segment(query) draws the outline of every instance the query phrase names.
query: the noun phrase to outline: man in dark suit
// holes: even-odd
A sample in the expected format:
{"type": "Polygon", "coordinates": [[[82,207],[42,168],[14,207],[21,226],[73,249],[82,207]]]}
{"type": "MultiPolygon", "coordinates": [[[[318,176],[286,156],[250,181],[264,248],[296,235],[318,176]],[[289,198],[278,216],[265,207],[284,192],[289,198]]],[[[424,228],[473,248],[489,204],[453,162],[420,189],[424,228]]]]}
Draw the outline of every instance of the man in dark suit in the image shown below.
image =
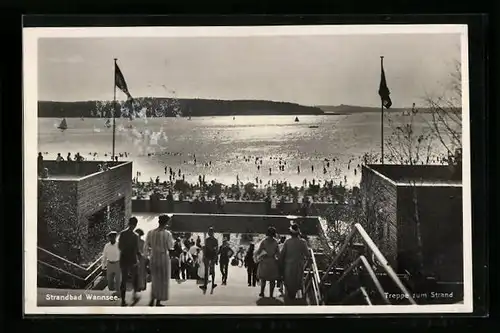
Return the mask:
{"type": "Polygon", "coordinates": [[[140,256],[139,245],[139,237],[134,231],[137,226],[138,221],[136,217],[130,217],[128,224],[128,228],[120,233],[118,246],[120,251],[120,264],[122,279],[120,289],[122,306],[126,306],[127,304],[125,299],[127,282],[129,274],[131,274],[134,292],[132,306],[136,304],[140,298],[138,295],[139,290],[138,277],[138,256],[140,256]]]}
{"type": "Polygon", "coordinates": [[[218,241],[214,236],[214,228],[209,226],[208,232],[208,236],[205,240],[205,243],[203,247],[204,276],[204,284],[200,287],[205,295],[207,289],[209,273],[211,275],[212,283],[211,294],[217,285],[215,282],[215,265],[217,265],[218,254],[219,250],[218,241]]]}

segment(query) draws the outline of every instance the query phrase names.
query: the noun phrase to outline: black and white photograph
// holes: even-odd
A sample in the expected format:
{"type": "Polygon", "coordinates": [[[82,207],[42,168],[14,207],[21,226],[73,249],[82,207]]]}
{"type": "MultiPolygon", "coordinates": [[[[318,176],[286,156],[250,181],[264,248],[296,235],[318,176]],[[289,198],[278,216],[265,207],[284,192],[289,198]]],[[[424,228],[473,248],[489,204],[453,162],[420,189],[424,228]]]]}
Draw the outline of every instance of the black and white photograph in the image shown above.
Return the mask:
{"type": "Polygon", "coordinates": [[[471,206],[467,26],[461,25],[311,25],[291,26],[23,28],[24,162],[24,309],[26,314],[149,314],[466,313],[472,311],[471,206]]]}

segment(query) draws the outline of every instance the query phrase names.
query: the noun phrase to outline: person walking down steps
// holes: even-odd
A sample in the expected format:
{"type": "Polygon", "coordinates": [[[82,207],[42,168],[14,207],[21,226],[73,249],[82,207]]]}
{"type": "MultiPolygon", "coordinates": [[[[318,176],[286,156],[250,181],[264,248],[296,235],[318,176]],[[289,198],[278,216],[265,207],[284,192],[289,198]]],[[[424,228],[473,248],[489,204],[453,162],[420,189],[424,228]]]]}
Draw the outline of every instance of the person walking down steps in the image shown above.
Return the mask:
{"type": "Polygon", "coordinates": [[[214,236],[214,230],[212,226],[208,230],[208,236],[205,240],[205,243],[203,247],[203,254],[204,276],[204,284],[200,287],[205,295],[208,287],[208,279],[210,274],[212,279],[211,294],[212,294],[217,285],[215,282],[215,265],[217,265],[218,249],[219,248],[217,239],[214,236]]]}
{"type": "Polygon", "coordinates": [[[171,233],[167,229],[171,216],[167,215],[160,215],[158,222],[158,227],[148,232],[146,238],[144,246],[144,254],[149,258],[152,282],[150,306],[163,306],[162,301],[167,301],[169,298],[169,290],[171,274],[171,268],[170,251],[172,251],[174,246],[174,241],[171,233]]]}
{"type": "Polygon", "coordinates": [[[102,260],[102,267],[106,272],[106,277],[109,291],[116,291],[120,288],[121,282],[121,273],[119,261],[120,257],[120,252],[116,241],[117,235],[117,231],[110,231],[107,235],[109,242],[105,244],[103,251],[102,260]]]}
{"type": "Polygon", "coordinates": [[[254,254],[254,260],[258,262],[257,273],[259,279],[261,283],[261,290],[259,296],[261,297],[265,297],[264,293],[266,285],[266,282],[269,282],[269,297],[273,299],[276,282],[280,277],[279,272],[278,262],[279,248],[278,243],[275,238],[276,236],[276,229],[273,227],[269,227],[265,239],[261,241],[257,249],[254,254]]]}
{"type": "Polygon", "coordinates": [[[128,278],[131,275],[133,287],[133,301],[131,305],[134,306],[140,300],[139,275],[139,259],[142,255],[142,253],[139,249],[139,235],[134,231],[137,226],[138,221],[136,217],[131,217],[129,220],[127,229],[121,232],[119,238],[118,245],[120,252],[120,265],[122,278],[120,287],[121,303],[122,307],[127,305],[125,298],[128,278]]]}
{"type": "Polygon", "coordinates": [[[248,284],[249,288],[251,286],[255,287],[257,283],[257,265],[255,261],[254,260],[254,253],[255,247],[254,243],[251,243],[248,249],[244,259],[244,265],[247,270],[247,274],[248,284]]]}
{"type": "Polygon", "coordinates": [[[228,271],[230,258],[233,256],[234,252],[230,247],[227,239],[223,239],[223,243],[218,252],[219,258],[220,271],[221,273],[222,285],[227,285],[228,271]]]}

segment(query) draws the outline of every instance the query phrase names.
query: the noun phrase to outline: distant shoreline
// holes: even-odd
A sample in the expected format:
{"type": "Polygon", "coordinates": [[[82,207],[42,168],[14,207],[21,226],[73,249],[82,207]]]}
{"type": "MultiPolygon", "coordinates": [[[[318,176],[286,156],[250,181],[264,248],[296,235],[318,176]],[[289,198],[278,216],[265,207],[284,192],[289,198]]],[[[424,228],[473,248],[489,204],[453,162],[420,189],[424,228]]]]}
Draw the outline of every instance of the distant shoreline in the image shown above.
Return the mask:
{"type": "MultiPolygon", "coordinates": [[[[300,116],[323,115],[343,116],[365,113],[380,113],[380,107],[348,105],[338,105],[334,106],[324,105],[308,106],[286,102],[259,100],[225,100],[203,99],[187,99],[144,97],[134,99],[133,118],[178,117],[191,117],[244,116],[300,116]]],[[[50,101],[38,101],[38,118],[108,118],[112,117],[113,105],[112,101],[78,101],[72,102],[50,101]]],[[[125,101],[118,101],[115,113],[115,118],[128,118],[128,113],[131,108],[130,104],[125,101]]],[[[397,113],[404,114],[411,112],[411,107],[407,108],[396,108],[384,109],[384,112],[393,114],[397,113]]],[[[419,113],[429,113],[433,111],[425,108],[418,108],[419,113]]]]}
{"type": "Polygon", "coordinates": [[[47,117],[53,118],[58,117],[75,117],[94,118],[111,117],[114,111],[116,118],[128,118],[131,110],[133,117],[146,117],[150,118],[159,117],[198,117],[258,115],[288,115],[292,116],[307,115],[321,115],[325,113],[318,107],[300,105],[295,103],[258,100],[227,100],[160,98],[152,97],[139,97],[134,99],[134,103],[123,101],[116,101],[117,106],[113,109],[113,101],[87,101],[69,102],[47,101],[38,101],[38,117],[42,118],[47,117]]]}

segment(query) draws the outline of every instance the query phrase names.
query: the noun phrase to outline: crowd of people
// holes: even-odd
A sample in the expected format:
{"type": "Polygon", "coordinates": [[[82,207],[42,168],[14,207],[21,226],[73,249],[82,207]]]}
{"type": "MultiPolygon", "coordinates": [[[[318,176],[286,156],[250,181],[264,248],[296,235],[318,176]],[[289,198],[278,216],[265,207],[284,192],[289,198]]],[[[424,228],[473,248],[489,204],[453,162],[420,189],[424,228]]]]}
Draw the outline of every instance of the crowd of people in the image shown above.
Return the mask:
{"type": "Polygon", "coordinates": [[[102,267],[105,271],[109,290],[118,291],[122,306],[127,306],[126,297],[127,283],[132,282],[133,290],[132,307],[140,300],[142,291],[146,290],[146,282],[151,282],[150,306],[165,306],[161,303],[169,300],[169,290],[171,280],[181,281],[190,279],[197,280],[201,283],[199,287],[204,295],[209,288],[212,294],[217,286],[216,265],[220,267],[220,281],[222,285],[228,285],[229,265],[246,267],[248,287],[255,287],[260,280],[260,297],[265,297],[266,286],[269,286],[269,297],[273,298],[276,286],[284,297],[293,300],[303,291],[304,266],[309,254],[309,248],[306,241],[301,235],[298,225],[292,223],[290,229],[290,237],[283,236],[278,238],[275,227],[269,227],[265,238],[256,245],[251,242],[247,249],[240,247],[234,251],[228,239],[224,238],[221,245],[214,235],[214,228],[210,227],[207,231],[208,237],[202,242],[199,236],[196,240],[189,238],[175,238],[168,228],[171,215],[159,215],[158,227],[148,232],[144,240],[144,232],[137,228],[138,218],[130,217],[128,227],[119,234],[115,231],[108,232],[108,243],[105,244],[102,257],[102,267]]]}
{"type": "MultiPolygon", "coordinates": [[[[82,162],[87,160],[78,152],[73,155],[69,151],[65,159],[61,154],[62,153],[57,153],[55,161],[59,163],[68,162],[82,162]]],[[[39,152],[37,157],[37,161],[38,173],[41,178],[48,178],[51,170],[43,166],[44,156],[48,154],[48,152],[39,152]]],[[[118,162],[119,156],[122,157],[126,156],[126,152],[124,156],[121,152],[120,154],[113,157],[110,157],[109,162],[105,161],[97,166],[96,172],[105,171],[109,170],[110,166],[113,162],[118,162]]]]}
{"type": "Polygon", "coordinates": [[[309,183],[305,179],[305,183],[302,187],[293,186],[289,183],[285,181],[270,182],[264,186],[258,186],[254,183],[240,184],[233,184],[228,186],[211,181],[210,183],[194,184],[190,184],[184,181],[174,183],[166,182],[159,182],[157,177],[157,181],[141,182],[133,182],[133,198],[145,200],[155,196],[161,199],[168,199],[172,196],[172,200],[181,201],[210,201],[220,197],[230,201],[264,201],[270,198],[279,202],[292,202],[297,203],[307,197],[314,202],[334,202],[340,191],[344,191],[345,187],[341,184],[336,184],[333,180],[323,182],[323,185],[318,185],[314,179],[309,183]]]}

